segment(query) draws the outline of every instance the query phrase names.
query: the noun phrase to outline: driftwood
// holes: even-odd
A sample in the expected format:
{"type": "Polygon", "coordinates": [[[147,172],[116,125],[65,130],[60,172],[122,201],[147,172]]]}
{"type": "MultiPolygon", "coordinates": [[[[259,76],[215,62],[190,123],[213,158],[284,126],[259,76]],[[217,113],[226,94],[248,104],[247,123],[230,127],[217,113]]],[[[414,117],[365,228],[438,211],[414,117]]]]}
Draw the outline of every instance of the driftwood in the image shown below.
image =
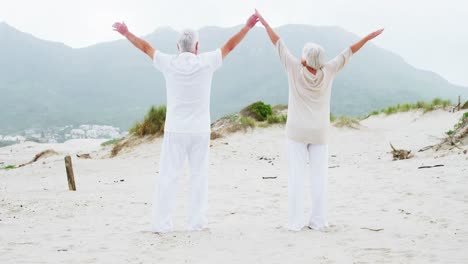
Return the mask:
{"type": "Polygon", "coordinates": [[[390,143],[390,145],[392,149],[393,160],[401,160],[408,159],[414,156],[411,154],[411,150],[397,149],[390,143]]]}
{"type": "Polygon", "coordinates": [[[421,166],[417,168],[419,169],[434,168],[438,167],[442,167],[445,165],[439,164],[438,165],[428,166],[430,165],[426,166],[421,166]]]}
{"type": "Polygon", "coordinates": [[[76,191],[76,188],[75,183],[73,170],[71,158],[70,156],[66,156],[65,159],[65,164],[67,176],[69,189],[71,191],[76,191]]]}
{"type": "Polygon", "coordinates": [[[58,155],[59,154],[55,151],[50,149],[48,150],[43,151],[36,155],[35,156],[31,161],[24,164],[19,165],[18,167],[23,167],[27,165],[31,164],[38,161],[38,160],[49,157],[54,155],[58,155]]]}
{"type": "Polygon", "coordinates": [[[278,177],[261,177],[264,179],[275,179],[278,177]]]}
{"type": "Polygon", "coordinates": [[[431,145],[429,146],[427,146],[419,150],[418,151],[418,152],[422,152],[433,148],[435,146],[431,145]]]}
{"type": "Polygon", "coordinates": [[[76,156],[81,159],[92,159],[91,155],[89,154],[80,154],[82,155],[78,154],[76,156]]]}
{"type": "Polygon", "coordinates": [[[381,228],[375,229],[371,228],[364,227],[360,228],[363,229],[376,232],[382,231],[385,229],[381,228]]]}

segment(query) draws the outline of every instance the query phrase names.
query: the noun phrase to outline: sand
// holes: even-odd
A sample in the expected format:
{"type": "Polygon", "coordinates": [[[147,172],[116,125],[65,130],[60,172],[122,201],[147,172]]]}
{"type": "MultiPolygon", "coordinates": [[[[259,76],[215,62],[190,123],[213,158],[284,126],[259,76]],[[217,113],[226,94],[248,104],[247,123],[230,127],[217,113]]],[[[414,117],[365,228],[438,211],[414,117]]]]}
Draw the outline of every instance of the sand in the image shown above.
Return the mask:
{"type": "Polygon", "coordinates": [[[287,185],[284,128],[280,126],[261,128],[245,133],[241,132],[213,141],[211,151],[209,210],[209,231],[185,232],[187,189],[187,174],[181,181],[176,212],[174,216],[175,232],[161,235],[150,233],[151,199],[158,170],[161,139],[140,146],[113,159],[73,159],[77,189],[76,193],[68,191],[63,158],[65,154],[88,153],[101,158],[109,149],[101,149],[99,140],[80,140],[54,145],[26,143],[0,149],[0,161],[7,165],[27,162],[42,150],[53,149],[61,153],[22,168],[10,170],[0,170],[0,263],[462,263],[468,262],[468,155],[457,149],[453,150],[416,152],[419,148],[438,143],[446,130],[450,130],[463,113],[433,112],[424,114],[418,112],[402,113],[389,116],[375,116],[361,122],[361,129],[333,128],[330,146],[329,203],[329,216],[332,227],[325,232],[304,229],[298,233],[285,230],[287,207],[287,185]],[[411,149],[415,155],[411,160],[392,161],[389,142],[398,148],[411,149]],[[445,165],[429,169],[418,169],[419,165],[445,165]],[[278,177],[272,180],[263,177],[278,177]]]}

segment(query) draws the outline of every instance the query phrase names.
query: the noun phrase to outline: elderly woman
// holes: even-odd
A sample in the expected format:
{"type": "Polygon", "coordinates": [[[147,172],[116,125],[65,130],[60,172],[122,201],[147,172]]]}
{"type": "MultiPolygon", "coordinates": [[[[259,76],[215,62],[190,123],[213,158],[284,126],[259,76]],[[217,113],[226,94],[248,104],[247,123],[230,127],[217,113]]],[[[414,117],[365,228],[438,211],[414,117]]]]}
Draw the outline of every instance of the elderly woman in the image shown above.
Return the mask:
{"type": "Polygon", "coordinates": [[[320,230],[327,227],[326,206],[326,182],[328,171],[328,154],[330,102],[332,84],[336,75],[348,62],[353,54],[369,41],[382,33],[383,29],[373,32],[355,44],[347,48],[340,54],[327,63],[325,59],[324,48],[314,43],[308,43],[304,46],[301,61],[294,57],[280,38],[257,10],[256,15],[265,28],[279,55],[280,60],[288,75],[289,87],[288,117],[286,126],[288,167],[288,195],[289,199],[288,220],[288,229],[295,231],[301,230],[305,225],[304,212],[304,182],[306,176],[311,178],[312,210],[307,226],[312,229],[320,230]]]}

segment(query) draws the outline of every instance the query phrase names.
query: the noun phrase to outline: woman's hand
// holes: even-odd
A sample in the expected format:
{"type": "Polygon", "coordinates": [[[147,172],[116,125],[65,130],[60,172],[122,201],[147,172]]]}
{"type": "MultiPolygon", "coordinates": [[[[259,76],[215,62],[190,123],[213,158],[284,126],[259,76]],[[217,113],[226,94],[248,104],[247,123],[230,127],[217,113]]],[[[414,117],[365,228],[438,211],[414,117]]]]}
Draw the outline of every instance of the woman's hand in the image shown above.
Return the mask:
{"type": "Polygon", "coordinates": [[[258,17],[259,20],[262,24],[263,25],[265,26],[267,23],[265,19],[263,17],[256,8],[255,10],[255,16],[258,17]]]}
{"type": "Polygon", "coordinates": [[[381,34],[384,30],[385,29],[382,29],[378,30],[369,34],[370,35],[367,35],[366,39],[369,40],[371,40],[375,38],[381,34]]]}

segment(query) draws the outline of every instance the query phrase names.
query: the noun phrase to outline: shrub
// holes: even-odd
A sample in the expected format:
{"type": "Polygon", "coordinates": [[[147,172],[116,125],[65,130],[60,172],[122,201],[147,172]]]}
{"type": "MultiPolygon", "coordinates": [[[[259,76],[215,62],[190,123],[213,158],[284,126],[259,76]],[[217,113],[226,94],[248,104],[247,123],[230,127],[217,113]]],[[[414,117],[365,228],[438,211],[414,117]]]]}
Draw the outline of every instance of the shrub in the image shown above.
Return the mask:
{"type": "Polygon", "coordinates": [[[455,132],[452,130],[450,130],[446,132],[445,133],[450,136],[451,135],[455,132]]]}
{"type": "Polygon", "coordinates": [[[331,113],[330,114],[330,122],[335,122],[336,118],[336,116],[331,113]]]}
{"type": "Polygon", "coordinates": [[[152,106],[146,115],[142,122],[138,122],[130,129],[130,133],[139,136],[154,135],[158,135],[164,133],[164,127],[166,115],[166,106],[162,106],[156,107],[152,106]]]}
{"type": "Polygon", "coordinates": [[[264,121],[273,113],[272,110],[271,106],[260,101],[258,101],[248,106],[241,111],[242,116],[251,117],[258,121],[264,121]]]}
{"type": "Polygon", "coordinates": [[[8,165],[2,168],[2,169],[6,170],[15,169],[16,167],[16,165],[8,165]]]}

